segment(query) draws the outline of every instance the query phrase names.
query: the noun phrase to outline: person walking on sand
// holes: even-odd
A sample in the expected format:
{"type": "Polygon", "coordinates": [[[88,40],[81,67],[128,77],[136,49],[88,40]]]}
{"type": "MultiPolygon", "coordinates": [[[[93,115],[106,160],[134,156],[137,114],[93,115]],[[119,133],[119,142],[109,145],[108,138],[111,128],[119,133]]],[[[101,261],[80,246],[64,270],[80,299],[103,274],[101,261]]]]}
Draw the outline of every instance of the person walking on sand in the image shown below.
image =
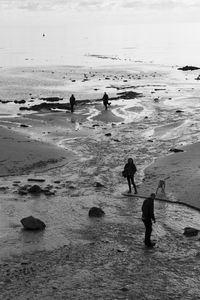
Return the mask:
{"type": "Polygon", "coordinates": [[[127,163],[126,164],[124,168],[123,175],[123,176],[127,178],[127,182],[128,182],[129,189],[128,193],[131,193],[131,182],[133,186],[135,191],[135,194],[137,194],[137,188],[134,181],[134,176],[137,171],[137,169],[132,158],[129,158],[127,163]]]}
{"type": "Polygon", "coordinates": [[[155,246],[155,243],[151,242],[152,224],[152,219],[154,223],[156,222],[154,214],[154,200],[157,194],[153,193],[149,197],[144,200],[142,207],[142,220],[145,226],[145,238],[144,242],[147,247],[151,247],[155,246]]]}
{"type": "Polygon", "coordinates": [[[105,107],[105,109],[106,111],[109,104],[108,99],[109,101],[109,98],[106,92],[105,92],[102,99],[103,99],[103,103],[105,107]]]}
{"type": "Polygon", "coordinates": [[[72,114],[74,111],[74,106],[76,102],[76,100],[73,94],[72,94],[69,101],[70,101],[70,106],[72,114]]]}

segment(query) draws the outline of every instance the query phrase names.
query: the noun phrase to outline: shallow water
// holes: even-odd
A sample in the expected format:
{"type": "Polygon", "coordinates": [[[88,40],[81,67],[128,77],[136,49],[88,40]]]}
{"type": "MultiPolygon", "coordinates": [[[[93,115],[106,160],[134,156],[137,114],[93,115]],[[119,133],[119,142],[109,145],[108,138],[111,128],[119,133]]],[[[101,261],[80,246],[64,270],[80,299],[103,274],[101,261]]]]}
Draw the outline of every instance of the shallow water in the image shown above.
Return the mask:
{"type": "MultiPolygon", "coordinates": [[[[154,77],[145,77],[140,80],[140,88],[143,92],[143,97],[137,99],[113,101],[110,108],[114,115],[123,118],[124,124],[118,123],[112,124],[93,120],[98,115],[104,113],[100,104],[91,105],[75,112],[73,120],[67,122],[72,125],[67,127],[66,114],[62,112],[59,113],[59,124],[53,113],[46,117],[46,113],[27,115],[26,120],[33,126],[27,129],[29,134],[32,138],[42,139],[39,123],[45,125],[51,133],[49,137],[45,135],[46,141],[55,143],[60,146],[72,151],[76,154],[76,159],[70,161],[62,168],[49,171],[41,176],[46,178],[46,182],[50,183],[57,192],[55,197],[42,197],[18,196],[16,187],[12,185],[14,180],[20,180],[21,184],[26,182],[27,176],[11,178],[2,178],[2,186],[9,185],[9,190],[1,192],[0,199],[1,206],[0,213],[0,239],[2,246],[0,252],[0,257],[21,252],[56,248],[74,241],[84,241],[82,230],[93,224],[88,218],[87,214],[90,207],[96,205],[101,207],[106,211],[106,216],[102,222],[109,223],[131,224],[133,217],[140,222],[141,214],[141,199],[133,200],[122,197],[121,193],[127,189],[127,183],[121,176],[121,172],[128,157],[133,156],[139,170],[136,177],[136,184],[141,185],[144,175],[144,168],[157,158],[167,154],[170,148],[189,143],[199,140],[198,109],[198,101],[196,97],[184,97],[188,92],[187,86],[184,85],[184,77],[179,78],[179,72],[168,70],[170,75],[174,77],[177,73],[178,78],[174,86],[166,85],[167,94],[163,91],[155,91],[153,85],[156,83],[154,77]],[[29,215],[34,215],[44,220],[47,225],[45,232],[37,234],[33,233],[29,234],[22,230],[19,219],[29,215]],[[102,190],[94,187],[95,181],[100,181],[106,186],[102,190]],[[184,113],[178,114],[174,111],[180,107],[184,109],[184,113]],[[183,86],[180,98],[178,95],[179,83],[183,86]],[[60,179],[60,185],[53,184],[56,179],[60,179]],[[175,95],[172,100],[167,100],[171,94],[175,95]],[[159,102],[154,102],[154,97],[159,97],[159,102]],[[95,123],[99,125],[95,129],[91,126],[95,123]],[[111,137],[104,136],[111,131],[111,137]],[[83,121],[78,121],[84,116],[83,121]],[[188,99],[190,105],[186,105],[188,99]],[[76,133],[76,137],[72,136],[76,133]]],[[[189,226],[200,228],[199,219],[199,213],[182,206],[158,202],[155,207],[158,223],[155,227],[155,234],[159,240],[166,241],[170,234],[174,236],[182,234],[183,228],[189,226]]],[[[11,118],[6,121],[4,117],[1,123],[22,130],[18,127],[19,122],[11,118]]],[[[166,75],[158,75],[160,86],[166,83],[166,75]]],[[[129,85],[135,83],[136,79],[132,80],[129,85]]],[[[28,89],[23,93],[28,94],[28,89]]],[[[86,89],[84,96],[88,94],[86,89]]],[[[198,92],[194,90],[194,95],[198,92]]],[[[93,97],[91,93],[88,97],[93,97]]]]}

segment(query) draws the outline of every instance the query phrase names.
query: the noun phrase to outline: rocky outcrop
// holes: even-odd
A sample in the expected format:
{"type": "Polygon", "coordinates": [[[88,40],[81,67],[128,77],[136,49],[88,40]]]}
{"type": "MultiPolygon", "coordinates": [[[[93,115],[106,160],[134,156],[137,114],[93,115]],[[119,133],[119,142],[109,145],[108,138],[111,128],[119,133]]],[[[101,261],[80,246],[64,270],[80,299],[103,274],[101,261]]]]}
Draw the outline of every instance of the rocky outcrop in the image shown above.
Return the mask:
{"type": "Polygon", "coordinates": [[[54,102],[58,101],[63,100],[63,98],[55,97],[44,97],[40,98],[40,100],[44,100],[50,102],[54,102]]]}
{"type": "Polygon", "coordinates": [[[188,237],[193,236],[199,235],[198,234],[199,230],[196,229],[191,227],[185,227],[184,229],[184,233],[183,234],[188,237]]]}
{"type": "Polygon", "coordinates": [[[199,67],[191,66],[186,65],[186,66],[179,68],[178,69],[178,70],[187,71],[191,71],[200,69],[199,67]]]}
{"type": "Polygon", "coordinates": [[[104,211],[100,208],[96,207],[92,207],[91,209],[90,207],[89,214],[88,212],[89,217],[101,217],[105,215],[104,211]]]}
{"type": "Polygon", "coordinates": [[[184,152],[184,150],[175,148],[172,148],[168,151],[176,153],[180,152],[184,152]]]}
{"type": "Polygon", "coordinates": [[[32,185],[34,186],[31,186],[28,190],[29,193],[34,194],[38,194],[42,192],[42,191],[41,187],[37,185],[32,185]]]}
{"type": "Polygon", "coordinates": [[[45,229],[46,226],[44,222],[39,219],[36,218],[32,216],[31,216],[24,218],[19,221],[23,224],[24,229],[29,230],[41,230],[45,229]]]}

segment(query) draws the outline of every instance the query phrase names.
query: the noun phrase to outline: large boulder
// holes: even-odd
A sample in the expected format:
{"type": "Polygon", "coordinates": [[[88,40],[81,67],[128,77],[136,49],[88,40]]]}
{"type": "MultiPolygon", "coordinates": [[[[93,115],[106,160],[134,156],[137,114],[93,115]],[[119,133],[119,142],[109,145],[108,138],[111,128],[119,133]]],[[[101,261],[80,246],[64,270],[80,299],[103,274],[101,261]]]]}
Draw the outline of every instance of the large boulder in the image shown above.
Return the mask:
{"type": "Polygon", "coordinates": [[[28,192],[34,194],[38,194],[42,192],[42,191],[41,187],[37,185],[35,185],[31,186],[28,190],[28,192]]]}
{"type": "Polygon", "coordinates": [[[184,233],[183,234],[188,237],[193,236],[199,235],[198,234],[199,230],[196,229],[191,227],[185,227],[184,229],[184,233]]]}
{"type": "Polygon", "coordinates": [[[186,66],[178,68],[178,70],[187,71],[191,71],[200,69],[198,68],[200,67],[190,66],[186,65],[186,66]]]}
{"type": "Polygon", "coordinates": [[[89,214],[88,212],[89,217],[101,217],[105,215],[104,211],[100,208],[96,207],[92,207],[91,209],[90,207],[89,214]]]}
{"type": "Polygon", "coordinates": [[[24,218],[19,221],[23,224],[24,229],[29,230],[41,230],[45,229],[46,226],[44,222],[39,219],[36,218],[32,216],[31,216],[24,218]]]}

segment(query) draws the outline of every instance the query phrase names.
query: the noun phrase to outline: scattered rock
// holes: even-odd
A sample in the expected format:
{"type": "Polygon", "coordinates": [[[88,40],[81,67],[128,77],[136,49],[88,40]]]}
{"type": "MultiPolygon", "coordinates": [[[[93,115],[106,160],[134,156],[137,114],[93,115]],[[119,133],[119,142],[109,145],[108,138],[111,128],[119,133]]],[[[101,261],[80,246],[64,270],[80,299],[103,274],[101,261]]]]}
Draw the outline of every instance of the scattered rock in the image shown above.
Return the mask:
{"type": "Polygon", "coordinates": [[[20,127],[24,127],[25,128],[30,126],[25,124],[24,124],[20,124],[20,127]]]}
{"type": "Polygon", "coordinates": [[[106,187],[100,182],[95,182],[95,187],[106,187]]]}
{"type": "Polygon", "coordinates": [[[45,229],[46,226],[44,222],[39,219],[32,217],[34,216],[31,216],[24,218],[19,221],[23,224],[24,229],[29,230],[41,230],[45,229]]]}
{"type": "Polygon", "coordinates": [[[40,100],[44,100],[50,102],[55,102],[61,100],[63,100],[63,98],[57,97],[44,97],[40,98],[40,100]]]}
{"type": "Polygon", "coordinates": [[[121,141],[117,139],[113,139],[113,141],[118,142],[119,142],[121,141]]]}
{"type": "Polygon", "coordinates": [[[196,80],[200,80],[200,76],[199,74],[197,78],[194,79],[196,80]]]}
{"type": "Polygon", "coordinates": [[[60,182],[60,180],[56,180],[55,182],[54,180],[54,183],[59,184],[60,182]]]}
{"type": "Polygon", "coordinates": [[[27,195],[28,194],[27,190],[23,187],[21,187],[20,189],[19,187],[18,194],[21,195],[27,195]]]}
{"type": "Polygon", "coordinates": [[[187,71],[191,71],[200,69],[199,67],[191,66],[185,65],[187,66],[181,67],[183,68],[178,68],[178,70],[187,71]]]}
{"type": "Polygon", "coordinates": [[[28,190],[28,192],[34,194],[38,194],[42,192],[42,191],[41,187],[37,185],[35,185],[31,186],[28,190]]]}
{"type": "Polygon", "coordinates": [[[111,133],[106,133],[105,136],[111,136],[111,133]]]}
{"type": "Polygon", "coordinates": [[[198,234],[199,230],[196,229],[191,227],[185,227],[184,229],[184,233],[183,234],[188,237],[193,236],[199,235],[198,234]]]}
{"type": "Polygon", "coordinates": [[[184,150],[175,148],[172,148],[168,151],[176,153],[179,152],[184,152],[184,150]]]}
{"type": "Polygon", "coordinates": [[[45,179],[33,178],[28,178],[28,181],[43,182],[45,182],[45,179]]]}
{"type": "Polygon", "coordinates": [[[14,103],[17,104],[23,104],[27,102],[24,100],[14,100],[14,103]]]}
{"type": "Polygon", "coordinates": [[[90,207],[89,214],[88,212],[89,217],[101,217],[105,215],[104,211],[100,208],[96,207],[92,207],[91,209],[90,207]]]}
{"type": "Polygon", "coordinates": [[[120,289],[122,290],[120,291],[127,292],[128,290],[128,288],[124,287],[120,289]]]}

